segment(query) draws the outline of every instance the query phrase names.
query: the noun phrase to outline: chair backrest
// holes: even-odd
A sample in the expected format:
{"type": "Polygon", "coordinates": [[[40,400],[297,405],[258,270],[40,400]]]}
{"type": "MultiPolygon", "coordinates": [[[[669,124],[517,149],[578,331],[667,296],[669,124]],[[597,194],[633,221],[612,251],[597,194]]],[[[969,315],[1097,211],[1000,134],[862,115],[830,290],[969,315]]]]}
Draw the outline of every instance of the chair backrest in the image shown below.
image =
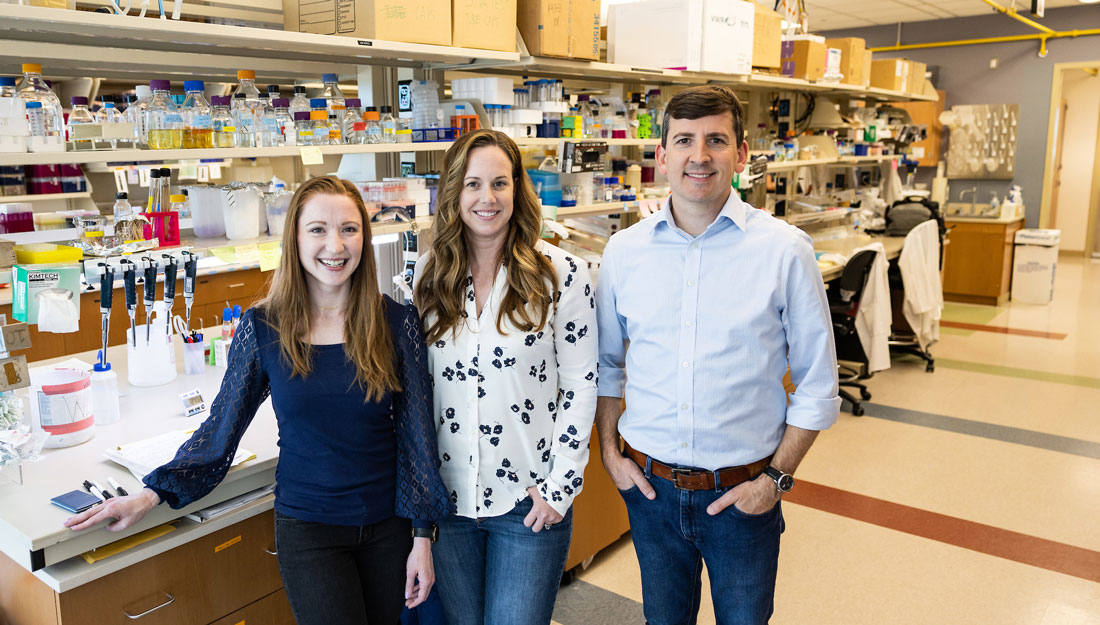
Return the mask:
{"type": "Polygon", "coordinates": [[[867,282],[877,252],[873,250],[862,250],[851,257],[846,264],[839,279],[839,292],[842,302],[859,302],[867,282]]]}

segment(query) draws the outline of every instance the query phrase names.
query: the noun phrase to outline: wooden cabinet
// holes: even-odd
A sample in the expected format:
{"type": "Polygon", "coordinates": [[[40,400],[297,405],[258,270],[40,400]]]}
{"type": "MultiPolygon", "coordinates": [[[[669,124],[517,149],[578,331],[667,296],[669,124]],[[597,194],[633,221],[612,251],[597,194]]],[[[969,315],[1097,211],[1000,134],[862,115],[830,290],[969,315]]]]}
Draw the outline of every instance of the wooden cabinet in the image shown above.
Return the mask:
{"type": "Polygon", "coordinates": [[[0,554],[0,621],[6,625],[121,625],[139,619],[141,623],[155,625],[190,625],[212,623],[239,623],[243,620],[253,620],[257,623],[294,623],[284,594],[274,547],[273,513],[268,511],[62,593],[55,593],[27,571],[0,554]]]}
{"type": "Polygon", "coordinates": [[[597,434],[594,427],[589,447],[590,457],[584,472],[584,488],[574,501],[573,510],[573,535],[565,569],[570,570],[616,541],[629,530],[629,521],[625,505],[614,484],[604,468],[597,434]]]}
{"type": "Polygon", "coordinates": [[[912,143],[910,147],[918,154],[922,155],[916,160],[921,167],[935,167],[940,161],[943,127],[938,116],[943,112],[946,93],[942,90],[937,90],[938,99],[934,102],[899,102],[891,103],[887,106],[906,110],[909,114],[914,125],[926,125],[927,138],[921,141],[912,143]]]}
{"type": "MultiPolygon", "coordinates": [[[[191,324],[193,328],[220,324],[222,311],[226,303],[240,305],[244,310],[252,305],[266,293],[268,279],[272,272],[264,273],[253,269],[197,276],[191,324]]],[[[61,334],[39,332],[36,325],[30,325],[31,348],[24,353],[30,362],[101,348],[100,291],[89,291],[80,297],[80,323],[78,332],[61,334]]],[[[109,345],[121,345],[125,343],[130,318],[126,309],[124,289],[118,287],[114,292],[108,333],[109,345]]],[[[183,295],[183,280],[178,279],[172,313],[176,315],[185,316],[185,303],[183,295]]],[[[143,288],[138,285],[138,306],[136,324],[144,324],[143,288]]],[[[12,321],[10,304],[0,308],[0,313],[6,313],[12,321]]],[[[163,282],[157,287],[157,300],[163,299],[163,282]]]]}
{"type": "Polygon", "coordinates": [[[1013,243],[1015,232],[1023,227],[1023,219],[1011,221],[947,218],[951,244],[945,247],[943,288],[944,300],[949,301],[989,305],[998,305],[1007,301],[1010,290],[1013,253],[1013,243]]]}

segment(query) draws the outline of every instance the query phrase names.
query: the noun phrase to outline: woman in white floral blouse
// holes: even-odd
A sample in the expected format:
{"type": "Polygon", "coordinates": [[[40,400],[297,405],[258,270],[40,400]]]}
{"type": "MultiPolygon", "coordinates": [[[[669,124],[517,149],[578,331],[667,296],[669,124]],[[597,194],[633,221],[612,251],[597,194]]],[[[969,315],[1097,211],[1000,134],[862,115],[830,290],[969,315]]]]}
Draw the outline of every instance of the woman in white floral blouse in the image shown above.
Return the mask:
{"type": "Polygon", "coordinates": [[[585,263],[540,239],[542,212],[515,142],[500,132],[484,130],[462,136],[446,153],[430,250],[416,264],[415,300],[422,315],[434,385],[434,403],[443,478],[458,512],[440,523],[439,541],[433,546],[439,592],[450,625],[515,624],[549,624],[572,533],[571,501],[581,492],[596,402],[597,346],[594,291],[585,263]]]}

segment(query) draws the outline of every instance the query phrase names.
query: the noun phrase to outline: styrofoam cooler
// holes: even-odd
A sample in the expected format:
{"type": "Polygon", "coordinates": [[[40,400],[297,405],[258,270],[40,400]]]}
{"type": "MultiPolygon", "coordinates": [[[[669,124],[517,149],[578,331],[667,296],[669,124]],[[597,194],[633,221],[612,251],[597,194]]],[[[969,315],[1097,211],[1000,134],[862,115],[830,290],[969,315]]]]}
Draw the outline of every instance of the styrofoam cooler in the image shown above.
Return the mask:
{"type": "Polygon", "coordinates": [[[1042,229],[1021,229],[1016,232],[1014,242],[1014,254],[1011,298],[1013,302],[1041,304],[1049,304],[1053,298],[1054,281],[1060,241],[1060,230],[1042,229]]]}

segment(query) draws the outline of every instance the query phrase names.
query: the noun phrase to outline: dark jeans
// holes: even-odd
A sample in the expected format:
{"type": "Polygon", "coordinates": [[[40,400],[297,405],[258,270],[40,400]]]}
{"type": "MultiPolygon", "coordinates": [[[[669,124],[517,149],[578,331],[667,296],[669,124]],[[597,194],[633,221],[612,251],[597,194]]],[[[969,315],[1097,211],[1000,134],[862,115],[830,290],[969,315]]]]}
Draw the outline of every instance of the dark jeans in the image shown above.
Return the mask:
{"type": "Polygon", "coordinates": [[[705,508],[729,490],[679,491],[667,480],[652,475],[649,480],[656,492],[655,500],[649,501],[635,486],[620,492],[627,506],[632,536],[641,571],[644,614],[648,625],[694,625],[697,621],[701,591],[701,569],[704,561],[709,575],[717,625],[765,625],[772,613],[780,540],[784,525],[780,503],[761,515],[747,515],[731,505],[715,516],[708,515],[705,508]]]}
{"type": "Polygon", "coordinates": [[[562,521],[536,534],[522,524],[533,506],[529,497],[503,516],[474,519],[452,515],[441,522],[439,539],[432,549],[438,582],[434,587],[439,593],[449,625],[546,625],[550,623],[557,591],[568,554],[572,527],[572,509],[568,511],[562,521]]]}
{"type": "Polygon", "coordinates": [[[298,625],[396,625],[404,603],[406,563],[412,544],[410,520],[394,517],[369,526],[339,526],[299,520],[275,511],[275,536],[280,568],[285,590],[298,625]]]}

